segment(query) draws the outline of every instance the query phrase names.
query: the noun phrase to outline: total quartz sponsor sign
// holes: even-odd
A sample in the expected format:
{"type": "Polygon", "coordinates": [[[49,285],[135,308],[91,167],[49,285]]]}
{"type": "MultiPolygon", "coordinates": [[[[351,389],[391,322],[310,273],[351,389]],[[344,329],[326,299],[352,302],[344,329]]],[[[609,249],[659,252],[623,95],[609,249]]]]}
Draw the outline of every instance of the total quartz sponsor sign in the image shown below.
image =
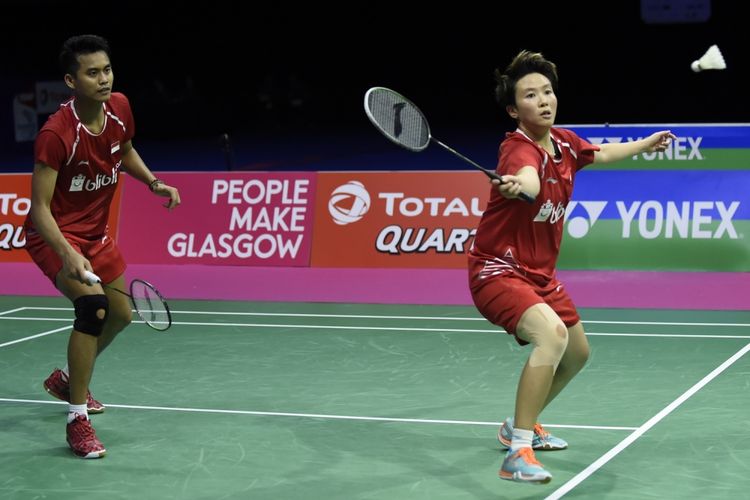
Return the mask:
{"type": "Polygon", "coordinates": [[[461,268],[466,266],[465,252],[470,246],[478,223],[486,204],[490,188],[484,176],[476,172],[352,172],[348,173],[319,173],[315,218],[315,235],[311,261],[313,266],[328,267],[406,267],[461,268]]]}
{"type": "MultiPolygon", "coordinates": [[[[744,172],[725,172],[711,177],[700,171],[584,172],[578,175],[574,199],[565,207],[553,210],[554,217],[565,217],[565,233],[558,266],[562,269],[606,269],[750,271],[750,241],[745,237],[750,231],[750,203],[745,203],[748,181],[744,172]]],[[[468,250],[489,194],[489,187],[481,174],[469,172],[371,173],[319,174],[312,265],[326,267],[406,267],[461,268],[467,264],[464,253],[468,250]]]]}

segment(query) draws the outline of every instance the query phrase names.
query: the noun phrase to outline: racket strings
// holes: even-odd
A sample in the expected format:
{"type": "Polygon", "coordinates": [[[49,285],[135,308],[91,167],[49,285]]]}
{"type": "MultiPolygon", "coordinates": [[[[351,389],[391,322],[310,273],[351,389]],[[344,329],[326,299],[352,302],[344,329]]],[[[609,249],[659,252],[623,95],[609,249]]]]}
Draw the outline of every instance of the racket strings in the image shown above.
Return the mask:
{"type": "Polygon", "coordinates": [[[421,150],[427,147],[430,139],[430,133],[428,123],[418,108],[398,94],[387,89],[380,88],[374,90],[368,94],[367,105],[371,118],[376,126],[387,136],[392,140],[409,149],[416,150],[421,150]]]}
{"type": "Polygon", "coordinates": [[[143,321],[157,329],[167,329],[171,323],[170,315],[166,304],[158,292],[145,282],[135,280],[131,285],[131,294],[136,311],[143,321]]]}

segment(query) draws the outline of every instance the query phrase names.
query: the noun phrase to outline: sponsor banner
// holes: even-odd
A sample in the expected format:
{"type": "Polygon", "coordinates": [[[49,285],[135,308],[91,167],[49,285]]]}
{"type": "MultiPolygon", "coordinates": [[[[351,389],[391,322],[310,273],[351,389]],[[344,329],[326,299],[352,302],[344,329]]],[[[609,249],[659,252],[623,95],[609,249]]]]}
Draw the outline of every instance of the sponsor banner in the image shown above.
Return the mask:
{"type": "Polygon", "coordinates": [[[53,81],[39,81],[35,82],[35,92],[36,112],[39,114],[50,114],[57,111],[62,103],[70,99],[72,95],[71,89],[67,87],[66,83],[61,80],[55,80],[53,81]]]}
{"type": "Polygon", "coordinates": [[[316,185],[314,173],[212,173],[162,173],[159,178],[179,189],[182,203],[176,210],[168,211],[160,207],[165,198],[156,197],[141,183],[128,177],[120,224],[121,247],[127,261],[133,263],[166,264],[194,263],[220,265],[308,266],[310,256],[313,208],[316,185]]]}
{"type": "Polygon", "coordinates": [[[574,198],[566,209],[566,231],[559,263],[559,268],[742,271],[750,271],[750,205],[746,194],[750,188],[750,175],[740,171],[713,173],[690,171],[606,171],[584,171],[577,177],[574,198]]]}
{"type": "Polygon", "coordinates": [[[316,205],[312,265],[320,267],[391,267],[464,268],[466,264],[465,252],[469,248],[480,217],[486,205],[490,188],[485,176],[478,172],[434,172],[377,172],[319,173],[316,205]]]}
{"type": "Polygon", "coordinates": [[[664,152],[638,154],[629,159],[606,165],[600,165],[589,167],[597,170],[630,169],[693,170],[750,170],[750,125],[745,124],[731,125],[690,125],[657,124],[653,125],[617,125],[601,126],[579,125],[563,125],[562,128],[569,128],[593,144],[619,143],[635,141],[647,136],[656,131],[670,129],[677,137],[664,152]]]}
{"type": "MultiPolygon", "coordinates": [[[[24,249],[25,241],[25,234],[22,229],[26,216],[30,209],[31,183],[31,174],[0,174],[0,262],[30,262],[31,260],[24,249]]],[[[108,223],[110,228],[110,234],[116,237],[118,230],[119,209],[121,194],[121,190],[117,189],[113,199],[108,223]]]]}

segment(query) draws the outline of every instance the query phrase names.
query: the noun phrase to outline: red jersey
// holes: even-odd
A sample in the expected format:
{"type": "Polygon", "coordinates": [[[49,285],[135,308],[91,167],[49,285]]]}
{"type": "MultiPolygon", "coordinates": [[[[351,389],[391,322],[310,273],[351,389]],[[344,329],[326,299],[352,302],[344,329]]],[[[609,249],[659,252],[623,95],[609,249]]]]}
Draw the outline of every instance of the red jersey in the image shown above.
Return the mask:
{"type": "Polygon", "coordinates": [[[497,171],[502,175],[514,175],[524,166],[533,166],[538,172],[540,180],[540,191],[533,205],[517,199],[506,199],[493,187],[488,204],[478,226],[474,242],[470,251],[473,257],[484,260],[484,267],[479,276],[485,277],[510,272],[520,273],[540,285],[545,285],[553,278],[562,238],[565,209],[572,195],[575,176],[578,170],[594,161],[594,152],[600,148],[578,137],[573,131],[552,127],[550,134],[557,153],[553,158],[541,147],[519,130],[508,134],[502,143],[497,171]]]}
{"type": "MultiPolygon", "coordinates": [[[[106,233],[111,200],[116,192],[123,147],[134,136],[134,122],[128,99],[122,93],[112,93],[109,101],[102,103],[104,110],[104,124],[100,133],[94,134],[81,123],[73,105],[75,99],[68,100],[47,121],[40,131],[35,142],[35,162],[44,164],[56,170],[58,174],[50,208],[55,221],[62,232],[89,239],[96,239],[106,233]]],[[[25,226],[26,232],[35,232],[30,215],[26,219],[25,226]]]]}

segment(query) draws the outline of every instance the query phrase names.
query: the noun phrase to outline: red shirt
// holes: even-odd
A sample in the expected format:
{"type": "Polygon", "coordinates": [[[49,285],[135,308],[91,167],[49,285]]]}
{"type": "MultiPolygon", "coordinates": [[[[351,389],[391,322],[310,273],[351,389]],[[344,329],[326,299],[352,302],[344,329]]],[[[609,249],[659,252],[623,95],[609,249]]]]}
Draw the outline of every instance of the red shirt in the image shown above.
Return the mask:
{"type": "Polygon", "coordinates": [[[600,148],[582,139],[569,129],[553,128],[550,135],[559,153],[553,158],[541,147],[519,130],[508,134],[502,144],[497,171],[502,175],[514,175],[524,166],[532,166],[538,171],[541,187],[534,203],[530,204],[518,199],[506,199],[493,187],[487,207],[478,226],[474,242],[470,251],[472,255],[486,260],[481,274],[492,275],[508,272],[521,273],[540,285],[545,285],[553,278],[562,238],[565,209],[572,195],[574,179],[577,171],[594,161],[594,152],[600,148]]]}
{"type": "MultiPolygon", "coordinates": [[[[40,131],[35,142],[35,163],[42,163],[56,170],[58,174],[50,208],[55,221],[62,232],[90,239],[96,239],[106,233],[110,204],[116,191],[123,147],[134,136],[134,122],[128,99],[122,93],[112,93],[109,101],[102,104],[105,115],[103,128],[99,134],[93,134],[80,122],[73,105],[74,99],[67,101],[47,121],[40,131]]],[[[33,223],[29,214],[24,225],[27,232],[34,232],[33,223]]]]}

